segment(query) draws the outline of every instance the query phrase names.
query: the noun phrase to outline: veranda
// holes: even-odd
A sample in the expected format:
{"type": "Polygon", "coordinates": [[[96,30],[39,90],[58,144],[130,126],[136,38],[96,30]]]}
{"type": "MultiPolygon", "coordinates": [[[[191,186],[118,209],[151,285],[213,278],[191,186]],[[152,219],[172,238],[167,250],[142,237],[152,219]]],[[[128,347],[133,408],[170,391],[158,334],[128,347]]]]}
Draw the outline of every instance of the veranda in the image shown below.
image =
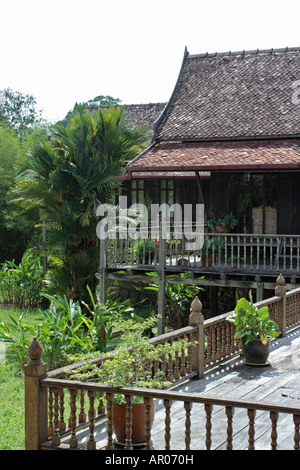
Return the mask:
{"type": "MultiPolygon", "coordinates": [[[[224,449],[286,448],[299,450],[300,440],[300,377],[299,364],[300,288],[286,292],[284,277],[280,275],[277,280],[274,296],[256,304],[268,305],[270,317],[278,323],[281,333],[281,338],[274,340],[270,367],[254,369],[244,363],[240,355],[240,345],[234,338],[234,327],[225,320],[229,313],[204,321],[199,300],[195,298],[192,304],[189,326],[151,339],[154,344],[176,341],[186,337],[198,346],[173,357],[162,357],[160,363],[151,366],[161,368],[173,383],[172,389],[162,391],[153,389],[131,388],[116,389],[100,383],[66,380],[63,369],[48,372],[41,358],[42,353],[36,338],[29,349],[30,360],[25,369],[25,419],[26,449],[94,449],[110,450],[115,448],[112,421],[112,406],[114,393],[124,393],[126,401],[126,436],[125,449],[132,450],[132,397],[136,395],[144,397],[146,417],[144,449],[224,449]],[[156,399],[154,426],[150,429],[150,405],[156,399]],[[66,401],[68,396],[70,400],[70,415],[66,416],[66,401]],[[105,409],[103,403],[104,394],[107,404],[105,409]]],[[[94,362],[101,367],[102,361],[100,357],[94,362]]]]}

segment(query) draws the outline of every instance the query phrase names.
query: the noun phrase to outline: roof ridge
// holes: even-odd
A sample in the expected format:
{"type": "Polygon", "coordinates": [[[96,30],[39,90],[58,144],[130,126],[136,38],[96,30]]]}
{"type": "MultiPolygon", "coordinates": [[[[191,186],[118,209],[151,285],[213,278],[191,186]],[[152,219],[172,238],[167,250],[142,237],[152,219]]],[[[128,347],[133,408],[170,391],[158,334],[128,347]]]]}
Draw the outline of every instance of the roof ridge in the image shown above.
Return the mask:
{"type": "Polygon", "coordinates": [[[264,49],[249,50],[235,51],[217,52],[211,53],[205,52],[207,53],[193,54],[188,54],[188,58],[200,58],[213,57],[228,56],[235,55],[256,54],[268,53],[289,52],[293,52],[297,51],[300,52],[300,46],[298,47],[292,47],[264,49]]]}

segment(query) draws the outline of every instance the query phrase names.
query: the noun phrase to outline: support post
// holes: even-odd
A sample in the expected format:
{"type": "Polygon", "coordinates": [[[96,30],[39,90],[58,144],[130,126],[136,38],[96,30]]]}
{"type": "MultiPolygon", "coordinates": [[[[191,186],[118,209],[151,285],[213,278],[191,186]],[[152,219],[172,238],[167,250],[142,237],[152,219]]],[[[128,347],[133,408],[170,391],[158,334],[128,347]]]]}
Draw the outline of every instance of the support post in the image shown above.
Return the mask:
{"type": "Polygon", "coordinates": [[[286,336],[286,293],[285,280],[281,273],[280,274],[276,281],[275,296],[281,297],[281,299],[279,303],[279,308],[277,318],[278,316],[277,321],[281,334],[282,337],[286,336]]]}
{"type": "Polygon", "coordinates": [[[258,302],[263,300],[264,294],[264,284],[261,280],[261,278],[260,276],[256,276],[257,287],[256,292],[256,301],[258,302]]]}
{"type": "Polygon", "coordinates": [[[202,309],[202,304],[197,295],[191,305],[191,313],[189,317],[189,326],[197,326],[197,330],[192,336],[191,340],[194,344],[192,347],[192,368],[198,370],[198,378],[203,378],[204,374],[205,364],[205,351],[204,328],[204,317],[201,311],[202,309]]]}
{"type": "Polygon", "coordinates": [[[24,368],[25,376],[25,450],[39,450],[41,442],[46,441],[48,437],[47,416],[47,387],[40,387],[40,380],[47,374],[47,366],[41,359],[43,352],[42,346],[35,337],[28,349],[28,353],[30,359],[28,363],[24,368]]]}
{"type": "Polygon", "coordinates": [[[105,304],[107,299],[107,281],[106,260],[106,239],[100,239],[100,267],[99,271],[100,287],[100,302],[101,304],[105,304]]]}
{"type": "Polygon", "coordinates": [[[165,240],[162,235],[162,227],[160,223],[159,232],[159,252],[158,275],[158,316],[159,314],[158,323],[158,335],[164,334],[165,324],[165,297],[166,275],[165,270],[166,248],[166,244],[165,240]]]}

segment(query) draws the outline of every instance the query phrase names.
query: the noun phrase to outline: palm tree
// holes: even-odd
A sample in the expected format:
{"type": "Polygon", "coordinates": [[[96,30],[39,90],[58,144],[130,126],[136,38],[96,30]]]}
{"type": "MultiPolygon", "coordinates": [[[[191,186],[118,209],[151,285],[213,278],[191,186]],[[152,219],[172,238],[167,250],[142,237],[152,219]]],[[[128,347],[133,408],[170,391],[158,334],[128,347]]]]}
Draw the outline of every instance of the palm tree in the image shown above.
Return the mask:
{"type": "Polygon", "coordinates": [[[11,199],[26,208],[39,207],[41,219],[48,220],[48,242],[52,257],[52,267],[48,276],[56,290],[62,290],[70,297],[82,296],[88,283],[91,287],[95,285],[95,273],[98,267],[99,249],[96,237],[96,209],[100,202],[108,202],[120,183],[114,178],[121,174],[127,162],[135,157],[146,142],[146,131],[140,128],[134,128],[126,122],[122,108],[117,107],[104,110],[98,109],[93,116],[84,111],[83,105],[76,105],[72,117],[66,125],[58,124],[51,130],[48,141],[40,142],[28,157],[15,182],[15,186],[11,191],[11,199]]]}

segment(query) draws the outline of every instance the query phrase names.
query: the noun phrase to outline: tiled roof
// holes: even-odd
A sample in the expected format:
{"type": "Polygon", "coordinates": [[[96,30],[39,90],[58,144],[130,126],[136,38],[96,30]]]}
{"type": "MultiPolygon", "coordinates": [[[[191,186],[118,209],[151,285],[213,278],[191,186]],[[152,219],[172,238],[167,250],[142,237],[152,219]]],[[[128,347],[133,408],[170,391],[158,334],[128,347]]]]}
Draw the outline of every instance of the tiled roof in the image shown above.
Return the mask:
{"type": "Polygon", "coordinates": [[[152,136],[154,123],[158,118],[161,114],[167,103],[150,103],[148,104],[140,104],[124,105],[125,109],[125,118],[135,126],[141,126],[148,129],[150,135],[152,136]]]}
{"type": "MultiPolygon", "coordinates": [[[[115,178],[119,180],[134,179],[169,179],[167,178],[174,179],[192,179],[196,178],[196,171],[137,171],[133,171],[130,177],[127,175],[115,178]]],[[[209,171],[205,172],[198,172],[198,174],[201,179],[210,177],[210,172],[209,171]]]]}
{"type": "Polygon", "coordinates": [[[234,138],[242,138],[289,137],[300,136],[300,93],[300,48],[295,48],[275,50],[193,55],[186,53],[175,89],[156,130],[154,140],[158,141],[183,140],[212,140],[234,138]],[[299,86],[299,93],[295,90],[296,82],[299,86]]]}
{"type": "Polygon", "coordinates": [[[129,172],[174,171],[198,171],[231,170],[239,169],[248,170],[252,170],[267,169],[271,170],[280,169],[300,169],[300,140],[294,139],[277,139],[275,140],[224,141],[220,142],[160,143],[154,145],[128,165],[129,172]]]}

